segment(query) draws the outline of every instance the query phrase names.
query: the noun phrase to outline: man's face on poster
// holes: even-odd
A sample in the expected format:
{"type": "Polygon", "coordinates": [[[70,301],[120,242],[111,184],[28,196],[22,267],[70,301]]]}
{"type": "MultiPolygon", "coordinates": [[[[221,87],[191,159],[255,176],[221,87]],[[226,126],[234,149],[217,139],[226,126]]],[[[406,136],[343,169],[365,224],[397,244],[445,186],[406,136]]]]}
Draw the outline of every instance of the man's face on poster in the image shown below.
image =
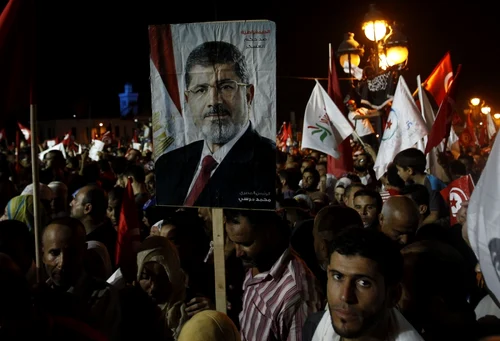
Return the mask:
{"type": "Polygon", "coordinates": [[[191,81],[186,92],[186,99],[195,124],[197,128],[201,129],[204,137],[209,143],[222,145],[228,142],[238,134],[249,119],[249,110],[254,94],[254,86],[249,84],[244,84],[235,72],[233,64],[217,64],[214,66],[207,66],[195,65],[190,71],[191,81]]]}

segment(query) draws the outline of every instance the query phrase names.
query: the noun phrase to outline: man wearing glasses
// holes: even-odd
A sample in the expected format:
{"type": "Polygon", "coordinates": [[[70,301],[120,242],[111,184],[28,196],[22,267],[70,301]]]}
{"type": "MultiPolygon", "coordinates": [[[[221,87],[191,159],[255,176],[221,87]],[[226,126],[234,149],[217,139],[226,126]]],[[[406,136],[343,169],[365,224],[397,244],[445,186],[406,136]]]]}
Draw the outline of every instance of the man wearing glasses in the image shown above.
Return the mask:
{"type": "Polygon", "coordinates": [[[249,83],[249,74],[243,54],[232,44],[220,41],[210,41],[197,46],[187,58],[185,69],[185,79],[186,89],[184,93],[188,109],[196,127],[200,130],[204,139],[164,154],[156,161],[157,197],[157,205],[174,205],[212,207],[264,208],[271,209],[275,207],[274,199],[275,165],[276,147],[274,141],[263,137],[255,131],[249,117],[254,95],[254,85],[249,83]]]}

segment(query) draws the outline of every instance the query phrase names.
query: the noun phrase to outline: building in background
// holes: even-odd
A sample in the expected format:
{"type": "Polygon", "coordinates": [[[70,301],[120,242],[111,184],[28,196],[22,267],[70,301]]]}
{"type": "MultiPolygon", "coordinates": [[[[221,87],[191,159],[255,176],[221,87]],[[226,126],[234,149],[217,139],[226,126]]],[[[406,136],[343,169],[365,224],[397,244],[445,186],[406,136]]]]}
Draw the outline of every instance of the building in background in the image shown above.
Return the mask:
{"type": "Polygon", "coordinates": [[[134,93],[132,87],[132,83],[126,83],[124,88],[124,92],[118,95],[120,100],[120,113],[121,117],[136,116],[138,113],[138,93],[134,93]]]}
{"type": "Polygon", "coordinates": [[[141,124],[150,125],[151,117],[137,117],[133,119],[107,118],[85,119],[81,119],[75,118],[71,119],[39,121],[38,124],[40,142],[49,139],[53,139],[57,137],[61,140],[68,131],[71,131],[77,143],[89,144],[92,139],[100,139],[106,131],[111,131],[116,140],[121,140],[124,144],[130,142],[134,136],[134,130],[139,129],[141,124]]]}

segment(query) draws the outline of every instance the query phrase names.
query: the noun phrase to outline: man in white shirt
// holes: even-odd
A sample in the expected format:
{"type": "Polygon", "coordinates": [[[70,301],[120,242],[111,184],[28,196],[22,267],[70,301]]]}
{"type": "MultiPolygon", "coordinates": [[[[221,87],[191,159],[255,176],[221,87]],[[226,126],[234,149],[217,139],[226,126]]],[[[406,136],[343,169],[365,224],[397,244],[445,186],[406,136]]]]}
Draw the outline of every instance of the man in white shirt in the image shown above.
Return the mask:
{"type": "Polygon", "coordinates": [[[353,227],[340,232],[330,244],[330,261],[328,265],[328,282],[327,286],[328,306],[327,310],[309,316],[303,328],[303,341],[389,340],[394,341],[419,341],[424,340],[395,307],[401,295],[401,283],[403,272],[403,258],[394,242],[377,230],[353,227]]]}
{"type": "MultiPolygon", "coordinates": [[[[376,117],[380,117],[380,111],[372,109],[372,110],[362,107],[358,107],[355,101],[351,99],[346,104],[349,111],[348,118],[355,129],[357,134],[363,141],[363,142],[368,144],[377,151],[378,149],[378,142],[375,131],[371,123],[370,118],[376,117]]],[[[353,135],[353,140],[356,141],[357,137],[353,135]]]]}

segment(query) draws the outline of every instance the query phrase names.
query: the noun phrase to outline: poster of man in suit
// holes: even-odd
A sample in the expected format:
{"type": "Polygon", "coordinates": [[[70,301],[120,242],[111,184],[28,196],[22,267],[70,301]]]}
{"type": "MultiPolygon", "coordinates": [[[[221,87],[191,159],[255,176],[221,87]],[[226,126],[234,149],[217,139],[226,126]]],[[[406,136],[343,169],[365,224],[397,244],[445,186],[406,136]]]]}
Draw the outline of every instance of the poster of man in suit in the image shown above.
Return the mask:
{"type": "Polygon", "coordinates": [[[174,206],[275,209],[275,166],[276,148],[275,143],[276,121],[276,51],[275,24],[270,21],[238,21],[166,25],[154,25],[149,28],[151,55],[150,61],[153,117],[153,143],[155,162],[157,205],[174,206]]]}

